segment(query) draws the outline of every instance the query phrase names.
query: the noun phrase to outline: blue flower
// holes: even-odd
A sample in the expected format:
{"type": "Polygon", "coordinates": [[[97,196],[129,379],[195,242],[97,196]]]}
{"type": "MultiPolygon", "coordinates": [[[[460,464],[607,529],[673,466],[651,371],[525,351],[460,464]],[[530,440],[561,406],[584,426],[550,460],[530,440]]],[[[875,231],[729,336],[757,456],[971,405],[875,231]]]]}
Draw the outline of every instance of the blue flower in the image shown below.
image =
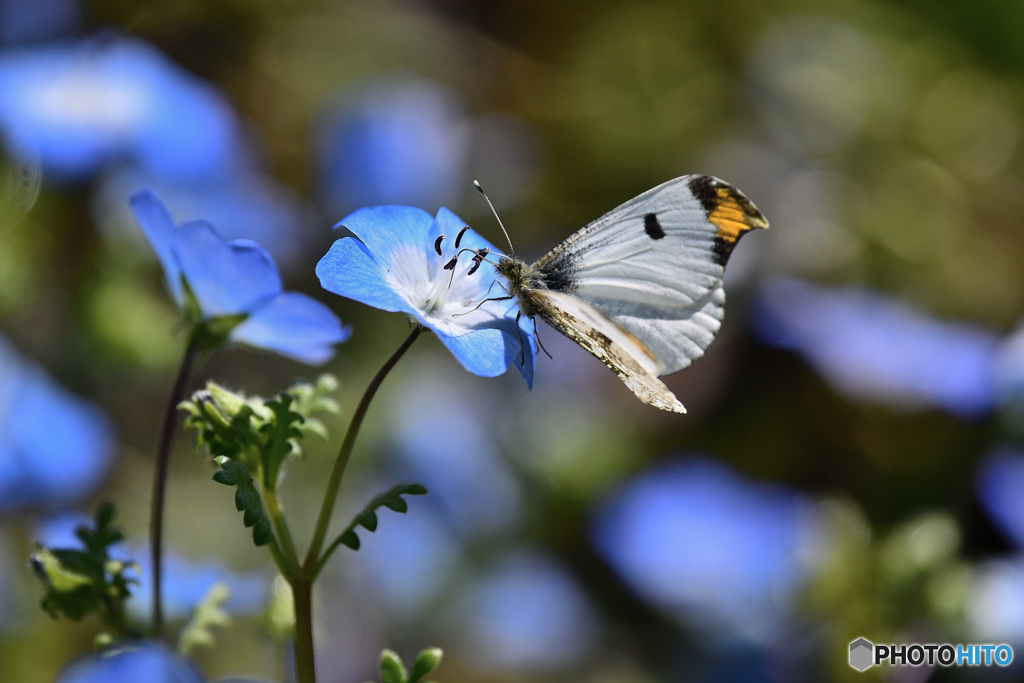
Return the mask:
{"type": "Polygon", "coordinates": [[[941,322],[869,292],[851,288],[830,291],[798,280],[782,279],[769,282],[763,289],[755,310],[755,330],[766,343],[794,350],[805,356],[824,378],[838,390],[856,399],[893,403],[912,407],[934,405],[960,415],[971,416],[987,412],[995,405],[1000,341],[996,334],[975,325],[941,322]]]}
{"type": "Polygon", "coordinates": [[[356,236],[339,238],[317,265],[316,272],[324,289],[383,310],[407,313],[424,326],[432,330],[467,370],[479,376],[492,377],[502,374],[512,363],[531,386],[533,378],[535,343],[529,322],[524,316],[517,327],[515,300],[497,301],[487,299],[505,296],[494,269],[463,252],[453,270],[444,269],[456,254],[456,241],[462,251],[488,249],[491,259],[499,256],[491,244],[471,230],[463,231],[465,224],[448,209],[440,208],[435,219],[421,209],[401,206],[383,206],[357,210],[339,223],[356,236]]]}
{"type": "Polygon", "coordinates": [[[569,571],[553,559],[537,553],[521,552],[503,559],[497,568],[473,582],[458,602],[456,614],[467,656],[485,659],[478,663],[486,667],[500,666],[520,670],[549,670],[568,667],[591,653],[597,641],[600,628],[599,618],[583,590],[569,571]]]}
{"type": "Polygon", "coordinates": [[[328,205],[334,211],[349,211],[358,206],[393,204],[432,206],[451,202],[458,196],[460,170],[469,151],[470,125],[464,116],[462,104],[453,93],[427,79],[394,78],[373,83],[346,94],[339,109],[329,113],[317,148],[320,152],[321,180],[328,205]]]}
{"type": "Polygon", "coordinates": [[[989,455],[983,462],[979,470],[976,481],[976,489],[979,501],[997,526],[1020,550],[1024,550],[1024,451],[1012,447],[1004,446],[989,455]]]}
{"type": "Polygon", "coordinates": [[[153,247],[163,267],[169,288],[179,306],[187,310],[192,299],[198,306],[199,319],[204,323],[237,317],[243,318],[230,329],[229,340],[273,351],[304,362],[316,364],[323,363],[333,355],[333,345],[347,340],[349,331],[327,307],[304,294],[282,291],[282,282],[275,263],[266,251],[250,240],[227,241],[206,221],[191,221],[176,227],[169,212],[152,191],[143,189],[131,196],[131,205],[137,220],[153,247]]]}
{"type": "Polygon", "coordinates": [[[29,506],[51,507],[74,503],[93,491],[106,473],[113,454],[114,438],[110,422],[98,408],[67,393],[46,376],[42,370],[21,360],[0,338],[0,513],[29,506]]]}
{"type": "Polygon", "coordinates": [[[61,179],[74,180],[85,178],[110,162],[132,159],[153,176],[180,179],[217,176],[238,159],[239,129],[237,118],[223,97],[211,87],[176,66],[147,43],[109,36],[75,43],[63,43],[9,52],[0,57],[0,130],[5,132],[13,154],[41,159],[44,171],[61,179]]]}
{"type": "Polygon", "coordinates": [[[162,644],[144,642],[107,649],[99,653],[85,655],[73,661],[57,675],[56,683],[118,683],[132,681],[146,681],[152,683],[204,683],[204,679],[195,667],[162,644]]]}
{"type": "Polygon", "coordinates": [[[808,503],[793,491],[746,481],[722,465],[702,458],[670,461],[637,477],[601,506],[594,519],[591,532],[597,550],[632,589],[655,605],[697,627],[723,630],[758,642],[775,636],[808,572],[806,554],[819,537],[808,503]]]}

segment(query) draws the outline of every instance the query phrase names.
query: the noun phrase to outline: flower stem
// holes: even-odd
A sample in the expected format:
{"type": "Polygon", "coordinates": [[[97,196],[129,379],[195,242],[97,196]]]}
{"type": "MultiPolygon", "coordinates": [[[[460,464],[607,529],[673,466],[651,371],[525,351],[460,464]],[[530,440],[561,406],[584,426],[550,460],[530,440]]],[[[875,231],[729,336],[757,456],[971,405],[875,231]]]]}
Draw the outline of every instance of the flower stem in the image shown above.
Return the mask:
{"type": "Polygon", "coordinates": [[[274,558],[280,562],[279,568],[284,577],[295,576],[300,573],[299,560],[297,552],[279,500],[275,491],[267,488],[262,488],[263,499],[277,538],[279,540],[278,557],[274,558]]]}
{"type": "Polygon", "coordinates": [[[370,403],[375,395],[383,380],[422,332],[422,328],[417,326],[390,358],[384,364],[368,385],[353,415],[341,446],[329,479],[312,541],[304,562],[303,568],[308,574],[316,567],[337,498],[337,494],[358,433],[370,403]]]}
{"type": "Polygon", "coordinates": [[[353,414],[330,476],[316,526],[314,536],[300,572],[296,575],[287,578],[292,589],[296,621],[294,651],[297,683],[315,683],[315,665],[312,622],[312,585],[321,567],[320,556],[342,479],[353,449],[356,438],[371,401],[385,378],[422,332],[422,328],[417,326],[371,380],[353,414]]]}
{"type": "Polygon", "coordinates": [[[163,539],[163,516],[171,446],[173,442],[174,428],[177,422],[177,405],[182,400],[186,385],[199,353],[199,348],[191,342],[187,347],[165,411],[158,447],[152,488],[150,530],[152,578],[152,634],[155,639],[160,639],[163,635],[162,573],[163,539]]]}
{"type": "Polygon", "coordinates": [[[312,580],[305,577],[296,577],[288,582],[292,590],[295,612],[295,629],[294,652],[297,683],[316,683],[315,660],[313,646],[312,617],[312,580]]]}

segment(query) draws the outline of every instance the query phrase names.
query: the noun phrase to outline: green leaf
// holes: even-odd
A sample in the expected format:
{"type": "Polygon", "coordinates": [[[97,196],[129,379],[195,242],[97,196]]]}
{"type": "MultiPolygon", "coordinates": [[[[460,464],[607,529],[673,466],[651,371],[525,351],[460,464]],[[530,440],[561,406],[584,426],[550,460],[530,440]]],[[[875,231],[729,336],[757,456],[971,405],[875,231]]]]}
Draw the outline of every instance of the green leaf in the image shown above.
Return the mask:
{"type": "Polygon", "coordinates": [[[276,399],[264,403],[271,413],[269,418],[258,430],[262,441],[261,458],[264,471],[264,485],[269,489],[275,489],[281,466],[286,458],[297,450],[297,442],[301,440],[303,435],[298,426],[305,421],[303,415],[291,409],[294,398],[285,391],[276,399]]]}
{"type": "Polygon", "coordinates": [[[406,683],[418,683],[439,665],[443,655],[443,651],[439,648],[429,648],[423,650],[417,655],[406,683]]]}
{"type": "Polygon", "coordinates": [[[211,586],[195,609],[189,623],[185,626],[180,635],[177,649],[180,654],[187,656],[197,647],[212,647],[215,641],[213,629],[218,627],[225,628],[231,624],[231,618],[223,608],[231,594],[230,589],[226,583],[216,582],[211,586]]]}
{"type": "Polygon", "coordinates": [[[97,614],[117,632],[123,631],[125,620],[123,605],[130,593],[129,586],[135,581],[126,577],[125,573],[136,565],[109,558],[109,547],[123,540],[123,534],[112,525],[116,515],[116,509],[111,503],[103,503],[98,508],[94,518],[94,527],[79,527],[75,533],[82,544],[82,548],[48,548],[38,545],[30,558],[32,569],[47,589],[41,601],[41,607],[55,619],[62,615],[76,621],[91,613],[97,614]]]}
{"type": "Polygon", "coordinates": [[[235,505],[237,510],[243,512],[243,522],[246,528],[253,528],[253,540],[256,546],[261,546],[269,543],[274,539],[272,526],[264,510],[261,496],[255,487],[254,482],[248,471],[242,464],[224,456],[219,456],[214,460],[222,469],[214,474],[213,479],[219,483],[230,486],[236,486],[235,505]]]}
{"type": "Polygon", "coordinates": [[[406,495],[424,495],[428,492],[425,487],[419,484],[411,483],[399,483],[384,492],[373,497],[367,505],[359,512],[341,534],[331,543],[323,554],[320,561],[321,566],[326,559],[338,545],[344,545],[353,550],[358,550],[360,546],[360,540],[355,531],[357,526],[361,526],[372,532],[376,531],[378,524],[378,518],[375,511],[382,507],[386,507],[397,512],[404,513],[409,509],[406,501],[400,497],[406,495]]]}
{"type": "Polygon", "coordinates": [[[407,683],[407,671],[399,656],[390,649],[384,649],[381,654],[380,665],[379,665],[382,683],[407,683]]]}

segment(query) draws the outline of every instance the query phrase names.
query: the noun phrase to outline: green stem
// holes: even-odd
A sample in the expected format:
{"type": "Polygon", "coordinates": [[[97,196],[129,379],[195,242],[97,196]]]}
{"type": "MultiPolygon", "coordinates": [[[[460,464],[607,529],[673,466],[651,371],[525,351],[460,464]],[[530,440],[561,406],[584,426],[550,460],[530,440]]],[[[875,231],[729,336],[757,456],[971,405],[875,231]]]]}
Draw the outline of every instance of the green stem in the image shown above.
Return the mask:
{"type": "Polygon", "coordinates": [[[296,577],[289,582],[292,591],[295,608],[295,633],[294,648],[296,679],[296,683],[316,683],[315,660],[313,646],[312,617],[312,580],[304,577],[296,577]]]}
{"type": "Polygon", "coordinates": [[[284,577],[297,576],[300,571],[298,555],[294,542],[275,491],[263,488],[262,492],[264,501],[267,507],[268,514],[275,531],[275,535],[280,542],[278,549],[280,556],[279,567],[284,577]]]}
{"type": "Polygon", "coordinates": [[[383,380],[422,332],[422,328],[417,326],[396,351],[384,364],[368,385],[353,415],[343,441],[330,476],[311,545],[307,553],[303,566],[304,572],[315,578],[313,571],[317,566],[334,507],[345,470],[353,449],[355,441],[369,405],[383,380]]]}
{"type": "Polygon", "coordinates": [[[417,326],[390,358],[384,364],[368,385],[351,419],[329,479],[312,541],[300,571],[296,574],[287,578],[292,589],[295,613],[295,634],[294,651],[297,683],[315,683],[315,664],[312,623],[312,584],[321,567],[320,555],[346,467],[351,455],[356,438],[369,406],[384,379],[421,333],[423,328],[417,326]]]}
{"type": "Polygon", "coordinates": [[[187,347],[166,408],[159,440],[152,488],[150,530],[152,578],[152,634],[155,639],[163,638],[162,568],[163,546],[163,517],[171,447],[173,442],[174,428],[177,422],[177,406],[182,399],[190,375],[199,354],[199,347],[190,341],[187,347]]]}

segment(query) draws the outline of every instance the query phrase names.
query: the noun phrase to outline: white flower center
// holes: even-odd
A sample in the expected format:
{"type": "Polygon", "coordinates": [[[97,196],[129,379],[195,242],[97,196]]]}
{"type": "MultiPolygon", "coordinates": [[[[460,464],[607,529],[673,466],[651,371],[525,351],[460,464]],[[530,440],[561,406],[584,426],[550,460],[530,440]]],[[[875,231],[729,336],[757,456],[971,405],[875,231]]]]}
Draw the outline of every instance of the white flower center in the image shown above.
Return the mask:
{"type": "Polygon", "coordinates": [[[455,253],[454,247],[449,245],[439,257],[432,245],[427,251],[410,244],[392,252],[388,272],[389,285],[419,312],[438,326],[466,328],[471,326],[478,316],[494,317],[494,312],[486,310],[489,306],[480,304],[489,297],[502,296],[503,292],[488,292],[494,278],[487,276],[495,271],[485,262],[470,275],[475,265],[472,252],[465,251],[460,255],[454,269],[448,271],[443,267],[450,262],[455,253]]]}

